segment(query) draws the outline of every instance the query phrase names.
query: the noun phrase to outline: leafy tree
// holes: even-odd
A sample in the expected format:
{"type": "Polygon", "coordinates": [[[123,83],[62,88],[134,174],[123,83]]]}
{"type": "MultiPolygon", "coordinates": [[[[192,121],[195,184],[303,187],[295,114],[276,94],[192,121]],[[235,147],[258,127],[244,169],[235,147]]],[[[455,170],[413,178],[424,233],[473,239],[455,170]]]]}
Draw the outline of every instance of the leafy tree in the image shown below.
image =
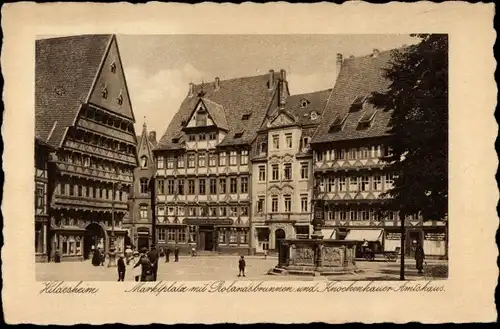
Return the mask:
{"type": "Polygon", "coordinates": [[[393,188],[386,192],[389,201],[404,214],[422,213],[425,219],[443,219],[447,213],[448,204],[448,35],[430,34],[413,35],[422,39],[420,43],[393,51],[391,63],[385,72],[385,77],[391,81],[389,88],[385,92],[373,94],[370,100],[375,106],[392,111],[391,119],[389,124],[390,134],[388,145],[392,149],[392,153],[384,158],[395,175],[393,188]]]}

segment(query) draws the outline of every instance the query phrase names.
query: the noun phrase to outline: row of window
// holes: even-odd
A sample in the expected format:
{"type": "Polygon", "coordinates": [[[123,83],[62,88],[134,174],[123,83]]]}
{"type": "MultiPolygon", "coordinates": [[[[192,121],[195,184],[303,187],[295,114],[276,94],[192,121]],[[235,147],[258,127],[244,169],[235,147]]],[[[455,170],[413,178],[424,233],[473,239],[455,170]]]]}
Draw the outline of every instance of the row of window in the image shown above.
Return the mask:
{"type": "MultiPolygon", "coordinates": [[[[274,164],[270,165],[271,169],[271,174],[270,181],[289,180],[293,180],[292,163],[283,163],[282,166],[282,175],[280,175],[280,164],[274,164]]],[[[309,179],[309,163],[305,162],[301,162],[300,167],[301,165],[300,172],[300,179],[309,179]]],[[[266,165],[259,165],[259,182],[266,182],[266,165]]]]}
{"type": "Polygon", "coordinates": [[[188,134],[188,141],[192,142],[195,141],[196,141],[217,140],[217,133],[215,132],[211,132],[209,133],[203,133],[193,134],[195,133],[188,134]]]}
{"type": "MultiPolygon", "coordinates": [[[[399,220],[398,211],[390,211],[382,212],[378,209],[374,208],[362,207],[352,207],[340,208],[337,206],[330,205],[326,205],[324,209],[325,219],[328,220],[341,220],[364,221],[370,221],[368,220],[377,221],[384,220],[388,221],[399,220]]],[[[419,215],[406,215],[407,220],[417,220],[422,217],[419,215]]]]}
{"type": "MultiPolygon", "coordinates": [[[[212,206],[208,205],[208,206],[158,206],[158,217],[172,216],[176,216],[183,217],[185,216],[192,217],[245,217],[249,216],[249,206],[212,206]]],[[[147,207],[145,210],[145,217],[142,219],[147,219],[147,207]]],[[[141,214],[142,217],[142,211],[141,214]]]]}
{"type": "Polygon", "coordinates": [[[131,144],[116,140],[112,138],[100,136],[95,133],[90,133],[85,131],[81,129],[73,129],[72,127],[68,134],[73,140],[91,145],[113,150],[113,151],[131,154],[135,154],[135,146],[131,144]]]}
{"type": "Polygon", "coordinates": [[[131,175],[133,171],[127,167],[119,165],[115,162],[104,160],[98,158],[77,153],[72,153],[71,155],[61,152],[58,157],[59,157],[60,161],[67,163],[90,168],[116,173],[121,173],[131,175]]]}
{"type": "MultiPolygon", "coordinates": [[[[63,218],[56,221],[58,222],[54,223],[58,226],[75,226],[79,224],[78,221],[79,220],[75,218],[67,217],[68,218],[63,218]]],[[[120,228],[121,228],[121,221],[118,219],[116,219],[115,222],[115,227],[120,228]]],[[[112,222],[110,220],[107,221],[102,223],[110,227],[111,227],[112,222]]]]}
{"type": "MultiPolygon", "coordinates": [[[[108,200],[112,200],[112,196],[113,192],[112,188],[107,188],[88,186],[71,183],[58,182],[59,195],[74,196],[98,199],[108,200]]],[[[115,200],[120,201],[127,201],[127,193],[120,190],[115,192],[115,200]]]]}
{"type": "MultiPolygon", "coordinates": [[[[188,153],[186,160],[186,155],[172,156],[166,156],[166,169],[183,168],[187,165],[187,168],[206,167],[226,166],[228,164],[234,166],[238,165],[238,156],[239,158],[239,165],[248,165],[248,150],[243,150],[240,152],[235,151],[215,153],[216,152],[208,152],[188,153]]],[[[164,157],[160,155],[157,159],[157,168],[161,169],[165,168],[164,157]]]]}
{"type": "Polygon", "coordinates": [[[325,161],[346,160],[378,158],[392,155],[392,150],[389,148],[383,147],[379,145],[374,146],[358,148],[342,149],[334,149],[327,151],[315,152],[316,161],[320,162],[325,161]]]}
{"type": "Polygon", "coordinates": [[[133,133],[133,123],[130,123],[118,118],[119,117],[112,116],[91,107],[86,108],[88,109],[82,111],[82,117],[108,126],[129,133],[133,133]]]}
{"type": "MultiPolygon", "coordinates": [[[[167,179],[166,181],[162,179],[157,179],[157,193],[160,195],[168,194],[166,195],[195,195],[193,194],[202,195],[210,194],[211,195],[231,193],[232,194],[238,194],[236,193],[244,194],[248,193],[249,183],[249,177],[233,177],[229,178],[223,177],[219,178],[212,178],[204,179],[206,178],[190,179],[167,179]]],[[[144,182],[144,186],[147,190],[147,179],[144,182]]],[[[141,180],[141,193],[143,186],[141,180]]]]}
{"type": "Polygon", "coordinates": [[[383,175],[375,175],[371,176],[367,175],[353,176],[347,176],[327,177],[319,181],[321,192],[343,192],[350,191],[354,192],[365,191],[381,191],[386,190],[391,187],[394,182],[394,175],[390,174],[383,175]]]}
{"type": "MultiPolygon", "coordinates": [[[[279,202],[280,197],[277,195],[271,195],[271,213],[288,212],[292,212],[292,195],[285,194],[281,198],[281,202],[279,202]]],[[[307,195],[301,195],[300,198],[301,212],[309,212],[309,201],[307,195]]],[[[257,202],[256,207],[256,211],[259,215],[265,212],[265,197],[259,196],[257,202]]]]}

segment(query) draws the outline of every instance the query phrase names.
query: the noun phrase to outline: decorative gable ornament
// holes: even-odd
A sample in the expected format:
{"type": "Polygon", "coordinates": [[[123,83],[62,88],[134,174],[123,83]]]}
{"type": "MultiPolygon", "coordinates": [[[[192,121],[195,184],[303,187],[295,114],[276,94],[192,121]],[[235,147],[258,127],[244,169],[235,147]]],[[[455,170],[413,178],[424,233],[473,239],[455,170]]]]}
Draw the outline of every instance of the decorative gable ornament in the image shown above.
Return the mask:
{"type": "Polygon", "coordinates": [[[110,65],[110,70],[112,73],[116,73],[116,64],[114,59],[110,65]]]}

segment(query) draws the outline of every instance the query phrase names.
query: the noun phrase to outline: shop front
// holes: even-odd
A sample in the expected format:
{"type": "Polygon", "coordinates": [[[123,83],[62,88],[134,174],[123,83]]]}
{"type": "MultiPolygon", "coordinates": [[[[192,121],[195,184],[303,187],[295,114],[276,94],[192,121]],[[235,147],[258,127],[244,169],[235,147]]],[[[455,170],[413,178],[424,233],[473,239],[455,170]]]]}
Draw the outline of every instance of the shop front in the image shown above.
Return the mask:
{"type": "Polygon", "coordinates": [[[384,231],[381,229],[351,229],[347,231],[347,234],[344,240],[349,241],[357,241],[356,250],[356,257],[361,257],[363,254],[363,249],[367,248],[373,252],[377,253],[383,251],[383,239],[384,231]]]}
{"type": "Polygon", "coordinates": [[[249,227],[242,225],[234,225],[233,219],[212,219],[186,218],[182,224],[174,225],[163,225],[158,227],[158,245],[161,247],[167,247],[173,250],[176,246],[180,248],[182,253],[189,253],[193,247],[199,252],[215,252],[232,254],[241,253],[247,254],[250,250],[249,231],[249,227]]]}
{"type": "Polygon", "coordinates": [[[51,249],[51,260],[56,260],[56,254],[59,255],[61,261],[79,261],[83,260],[84,254],[84,243],[85,229],[78,227],[53,227],[51,230],[52,234],[51,243],[52,248],[51,249]]]}

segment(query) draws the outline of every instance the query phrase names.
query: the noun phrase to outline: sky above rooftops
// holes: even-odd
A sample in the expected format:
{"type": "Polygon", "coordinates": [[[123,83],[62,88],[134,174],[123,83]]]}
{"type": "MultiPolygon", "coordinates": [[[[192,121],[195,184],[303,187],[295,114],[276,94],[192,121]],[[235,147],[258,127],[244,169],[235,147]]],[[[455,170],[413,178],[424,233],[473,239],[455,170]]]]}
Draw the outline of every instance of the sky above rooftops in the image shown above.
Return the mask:
{"type": "Polygon", "coordinates": [[[189,83],[212,82],[217,76],[222,80],[240,77],[267,74],[270,69],[278,70],[285,69],[291,95],[332,88],[336,74],[335,70],[336,54],[341,53],[346,57],[368,55],[376,48],[382,51],[416,43],[417,39],[412,38],[408,35],[391,35],[117,35],[119,49],[124,68],[136,122],[135,129],[139,135],[145,119],[149,130],[156,130],[159,137],[163,134],[187,93],[189,83]]]}

